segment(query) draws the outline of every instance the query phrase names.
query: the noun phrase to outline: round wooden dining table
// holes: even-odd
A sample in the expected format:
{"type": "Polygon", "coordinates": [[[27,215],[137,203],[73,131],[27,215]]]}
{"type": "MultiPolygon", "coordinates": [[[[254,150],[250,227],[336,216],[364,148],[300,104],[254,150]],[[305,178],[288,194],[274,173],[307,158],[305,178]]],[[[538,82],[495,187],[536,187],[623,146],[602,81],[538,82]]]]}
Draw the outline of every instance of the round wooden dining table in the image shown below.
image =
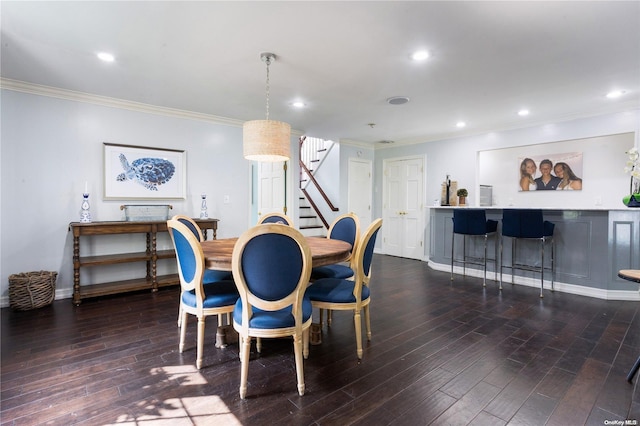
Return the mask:
{"type": "MultiPolygon", "coordinates": [[[[310,249],[312,257],[312,267],[323,266],[341,262],[347,260],[350,254],[352,246],[348,243],[340,240],[335,240],[322,237],[305,237],[310,249]]],[[[226,271],[232,271],[232,254],[238,238],[227,238],[225,239],[219,239],[202,241],[201,244],[205,260],[205,268],[226,271]]],[[[219,349],[227,346],[227,332],[233,329],[231,326],[218,326],[215,346],[219,349]]]]}
{"type": "MultiPolygon", "coordinates": [[[[310,249],[312,256],[312,266],[315,267],[328,265],[338,263],[347,260],[351,251],[351,244],[340,240],[329,239],[324,237],[305,237],[310,249]]],[[[224,271],[231,271],[232,255],[235,244],[238,238],[221,239],[202,241],[201,244],[205,259],[205,268],[224,271]]]]}

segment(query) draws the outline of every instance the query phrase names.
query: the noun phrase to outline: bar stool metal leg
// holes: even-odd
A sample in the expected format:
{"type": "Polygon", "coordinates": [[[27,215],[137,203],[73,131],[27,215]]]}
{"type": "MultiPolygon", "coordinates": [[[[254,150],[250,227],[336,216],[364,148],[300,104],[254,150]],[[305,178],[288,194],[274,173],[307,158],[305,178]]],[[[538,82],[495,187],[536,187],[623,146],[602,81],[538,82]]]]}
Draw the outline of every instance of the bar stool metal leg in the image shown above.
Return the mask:
{"type": "Polygon", "coordinates": [[[555,288],[554,289],[555,273],[555,246],[554,239],[555,238],[551,237],[551,291],[554,292],[555,288]]]}
{"type": "Polygon", "coordinates": [[[544,297],[543,293],[544,281],[544,251],[545,239],[544,237],[540,239],[541,243],[541,271],[540,269],[541,277],[540,298],[544,297]]]}
{"type": "MultiPolygon", "coordinates": [[[[500,236],[500,245],[499,249],[500,253],[500,274],[499,285],[499,289],[502,290],[502,286],[503,268],[504,264],[503,259],[503,236],[500,236]]],[[[496,271],[497,269],[497,264],[496,266],[496,271]]]]}
{"type": "Polygon", "coordinates": [[[453,277],[454,261],[454,252],[455,232],[452,232],[451,252],[451,273],[450,280],[453,281],[453,277]]]}
{"type": "Polygon", "coordinates": [[[483,287],[486,287],[486,282],[487,262],[487,246],[488,236],[486,233],[484,236],[484,268],[483,283],[483,287]]]}
{"type": "Polygon", "coordinates": [[[630,383],[632,383],[632,381],[635,375],[640,368],[640,358],[639,356],[632,368],[629,372],[627,376],[627,381],[630,383]]]}

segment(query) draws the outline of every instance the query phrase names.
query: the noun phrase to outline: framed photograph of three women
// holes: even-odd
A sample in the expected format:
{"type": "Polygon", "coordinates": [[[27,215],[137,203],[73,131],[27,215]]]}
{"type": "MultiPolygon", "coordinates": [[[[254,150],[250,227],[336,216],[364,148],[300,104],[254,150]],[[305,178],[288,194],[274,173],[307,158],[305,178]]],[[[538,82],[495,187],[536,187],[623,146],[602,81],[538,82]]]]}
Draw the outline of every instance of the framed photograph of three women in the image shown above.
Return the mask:
{"type": "Polygon", "coordinates": [[[563,190],[582,190],[583,162],[583,157],[582,152],[570,152],[568,153],[560,153],[526,156],[528,155],[519,156],[517,160],[518,172],[518,191],[563,190]]]}
{"type": "MultiPolygon", "coordinates": [[[[492,186],[492,205],[544,207],[588,207],[614,206],[620,204],[620,198],[629,192],[629,175],[623,170],[628,156],[625,151],[636,144],[637,132],[628,132],[595,136],[586,138],[557,140],[553,133],[563,133],[552,125],[548,130],[550,135],[539,135],[535,132],[515,132],[510,139],[512,146],[491,148],[477,152],[477,184],[492,186]],[[539,190],[536,179],[542,177],[541,163],[545,172],[549,169],[545,189],[539,190]],[[571,172],[565,172],[566,167],[556,167],[560,163],[566,163],[571,172]],[[550,180],[551,175],[565,181],[560,185],[557,179],[550,180]],[[522,164],[528,158],[534,161],[535,167],[529,162],[522,164]],[[546,136],[546,140],[538,141],[542,136],[546,136]],[[534,179],[532,183],[526,173],[534,179]],[[542,164],[545,159],[551,162],[542,164]],[[569,186],[567,180],[572,181],[569,186]]],[[[568,126],[570,131],[581,133],[584,129],[568,126]]]]}
{"type": "Polygon", "coordinates": [[[104,149],[104,199],[122,200],[167,199],[186,199],[186,154],[184,150],[165,149],[159,148],[107,143],[103,143],[104,149]]]}

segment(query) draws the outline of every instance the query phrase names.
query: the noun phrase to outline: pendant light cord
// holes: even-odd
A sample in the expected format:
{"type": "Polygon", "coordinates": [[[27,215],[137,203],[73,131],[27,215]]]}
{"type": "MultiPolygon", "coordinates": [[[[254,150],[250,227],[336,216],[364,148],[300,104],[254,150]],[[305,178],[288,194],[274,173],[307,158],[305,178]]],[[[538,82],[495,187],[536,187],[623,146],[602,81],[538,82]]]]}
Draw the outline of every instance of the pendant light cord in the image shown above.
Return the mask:
{"type": "Polygon", "coordinates": [[[266,66],[266,120],[269,121],[269,97],[270,93],[269,76],[269,66],[271,62],[271,60],[268,56],[265,60],[266,66]]]}

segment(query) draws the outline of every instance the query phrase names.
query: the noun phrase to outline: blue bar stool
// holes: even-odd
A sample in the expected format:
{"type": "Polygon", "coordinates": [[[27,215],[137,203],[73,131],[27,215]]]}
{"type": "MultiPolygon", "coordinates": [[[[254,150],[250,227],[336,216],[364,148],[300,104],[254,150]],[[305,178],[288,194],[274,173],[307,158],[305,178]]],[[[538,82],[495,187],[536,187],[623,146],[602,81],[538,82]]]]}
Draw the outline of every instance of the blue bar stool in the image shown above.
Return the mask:
{"type": "Polygon", "coordinates": [[[453,274],[454,262],[463,264],[463,277],[465,273],[466,264],[483,265],[484,270],[483,283],[486,287],[487,261],[492,261],[496,263],[495,273],[497,276],[497,252],[492,260],[487,258],[487,250],[488,238],[496,235],[498,222],[494,220],[487,220],[485,210],[481,209],[472,209],[464,208],[462,209],[454,209],[453,214],[453,227],[451,251],[451,280],[453,280],[453,274]],[[484,237],[484,254],[483,258],[467,256],[466,241],[468,236],[475,237],[481,236],[484,237]],[[463,235],[463,254],[462,259],[455,259],[454,243],[456,234],[463,235]]]}
{"type": "Polygon", "coordinates": [[[528,271],[539,272],[541,276],[540,298],[543,298],[544,276],[544,269],[551,270],[551,290],[554,290],[555,261],[554,256],[554,243],[553,236],[555,224],[544,220],[542,210],[538,209],[503,209],[502,228],[502,235],[500,241],[500,286],[502,286],[502,276],[503,268],[510,268],[512,277],[511,282],[513,284],[514,269],[518,269],[528,271]],[[536,240],[540,242],[540,260],[539,264],[525,263],[520,263],[516,262],[516,244],[518,240],[536,240]],[[512,252],[511,265],[504,265],[503,258],[503,240],[505,236],[512,239],[512,252]],[[544,267],[544,259],[545,243],[550,242],[551,254],[550,259],[551,263],[550,267],[544,267]]]}

